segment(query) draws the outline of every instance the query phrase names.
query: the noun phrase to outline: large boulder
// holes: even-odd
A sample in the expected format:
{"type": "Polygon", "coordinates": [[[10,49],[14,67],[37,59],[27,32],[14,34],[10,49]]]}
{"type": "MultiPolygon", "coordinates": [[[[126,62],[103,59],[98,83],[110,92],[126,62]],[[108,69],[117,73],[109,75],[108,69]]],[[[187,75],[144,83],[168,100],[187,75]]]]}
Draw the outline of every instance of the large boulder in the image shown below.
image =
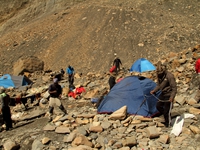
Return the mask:
{"type": "Polygon", "coordinates": [[[13,69],[13,74],[16,75],[22,75],[25,73],[23,72],[28,72],[32,73],[36,71],[42,71],[44,68],[44,62],[36,57],[34,56],[29,56],[31,57],[23,58],[20,59],[14,64],[13,69]]]}

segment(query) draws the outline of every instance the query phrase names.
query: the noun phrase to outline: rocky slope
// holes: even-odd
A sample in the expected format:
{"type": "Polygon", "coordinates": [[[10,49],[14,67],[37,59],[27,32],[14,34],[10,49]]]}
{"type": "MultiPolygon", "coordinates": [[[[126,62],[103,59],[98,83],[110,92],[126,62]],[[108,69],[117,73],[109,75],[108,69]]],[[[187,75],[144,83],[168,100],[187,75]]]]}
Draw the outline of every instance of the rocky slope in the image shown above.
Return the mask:
{"type": "MultiPolygon", "coordinates": [[[[44,73],[40,74],[36,73],[29,74],[29,78],[34,81],[34,85],[17,89],[8,88],[8,92],[12,98],[22,93],[25,97],[37,93],[41,93],[42,97],[37,101],[32,104],[29,101],[27,104],[28,108],[25,112],[23,105],[18,105],[14,107],[11,107],[13,120],[16,122],[13,129],[9,131],[2,131],[0,135],[0,144],[3,149],[11,150],[12,149],[32,150],[45,149],[55,150],[59,149],[66,150],[113,150],[117,149],[124,150],[139,150],[143,149],[148,150],[160,149],[165,150],[170,149],[177,150],[181,149],[185,150],[187,149],[196,150],[200,149],[199,145],[200,133],[200,107],[199,100],[195,100],[195,94],[200,91],[197,91],[196,79],[194,71],[194,65],[197,54],[200,54],[200,46],[196,46],[195,48],[179,53],[171,53],[163,58],[162,57],[162,62],[167,64],[168,70],[172,72],[175,76],[178,87],[178,91],[172,112],[173,122],[175,121],[176,117],[180,117],[180,121],[184,121],[181,132],[177,134],[171,133],[173,128],[167,128],[162,124],[163,120],[163,116],[151,118],[147,118],[140,116],[131,116],[126,113],[126,109],[122,108],[123,109],[122,113],[115,115],[115,111],[112,115],[102,114],[97,114],[97,109],[91,102],[91,98],[99,97],[109,89],[108,82],[109,74],[99,73],[99,74],[90,72],[86,75],[82,75],[76,72],[74,85],[78,88],[81,84],[85,89],[87,91],[76,97],[76,99],[67,96],[68,87],[67,76],[64,76],[60,83],[63,88],[63,98],[62,102],[67,109],[68,115],[64,116],[57,108],[55,109],[52,122],[48,122],[48,100],[46,100],[46,91],[49,85],[52,81],[53,76],[57,74],[56,72],[44,73]],[[189,113],[190,117],[184,119],[189,113]]],[[[138,73],[131,73],[122,70],[116,79],[138,73]]],[[[141,74],[154,80],[155,80],[155,72],[149,72],[141,74]]]]}
{"type": "Polygon", "coordinates": [[[200,26],[199,21],[200,2],[197,0],[192,1],[182,0],[178,0],[175,2],[171,0],[144,1],[138,0],[122,0],[118,1],[110,0],[103,0],[99,2],[90,0],[77,0],[55,1],[21,0],[11,1],[1,0],[0,35],[1,35],[0,44],[0,50],[1,58],[0,67],[1,73],[12,73],[14,63],[20,58],[30,56],[36,56],[45,61],[45,69],[59,70],[70,64],[79,72],[98,71],[108,71],[113,60],[113,54],[116,52],[121,59],[125,68],[130,68],[131,64],[138,58],[143,57],[147,58],[153,61],[158,58],[170,52],[179,52],[194,46],[199,43],[200,35],[199,30],[200,26]]]}

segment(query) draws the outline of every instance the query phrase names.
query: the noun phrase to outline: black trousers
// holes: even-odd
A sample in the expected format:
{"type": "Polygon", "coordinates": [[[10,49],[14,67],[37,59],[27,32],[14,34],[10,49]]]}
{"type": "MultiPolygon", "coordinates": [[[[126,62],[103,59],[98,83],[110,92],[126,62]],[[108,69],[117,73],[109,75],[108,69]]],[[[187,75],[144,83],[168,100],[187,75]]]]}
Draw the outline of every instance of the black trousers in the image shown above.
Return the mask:
{"type": "Polygon", "coordinates": [[[68,80],[70,85],[73,85],[74,81],[74,76],[72,75],[68,75],[68,80]]]}
{"type": "Polygon", "coordinates": [[[120,70],[120,65],[116,64],[116,66],[115,71],[117,75],[120,70]]]}
{"type": "Polygon", "coordinates": [[[166,126],[169,126],[171,122],[171,111],[173,104],[172,102],[162,102],[158,101],[156,107],[159,112],[164,115],[165,123],[166,126]]]}
{"type": "Polygon", "coordinates": [[[3,108],[2,106],[2,111],[3,119],[6,125],[6,130],[9,130],[7,129],[12,128],[12,122],[10,108],[9,106],[4,106],[3,108]]]}
{"type": "Polygon", "coordinates": [[[108,83],[109,81],[110,91],[115,84],[116,84],[115,80],[116,78],[112,76],[110,77],[108,83]]]}

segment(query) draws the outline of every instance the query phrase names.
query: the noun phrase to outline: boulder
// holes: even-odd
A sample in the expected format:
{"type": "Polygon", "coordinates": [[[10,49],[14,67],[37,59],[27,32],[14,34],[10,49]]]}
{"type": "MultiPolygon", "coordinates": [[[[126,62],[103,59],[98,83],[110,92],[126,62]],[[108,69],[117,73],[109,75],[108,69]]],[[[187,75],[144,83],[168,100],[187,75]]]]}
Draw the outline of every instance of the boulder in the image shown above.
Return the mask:
{"type": "Polygon", "coordinates": [[[23,72],[27,72],[32,73],[36,71],[42,71],[44,68],[44,62],[36,57],[32,56],[29,57],[20,59],[14,64],[13,69],[13,74],[16,75],[21,75],[25,73],[23,72]]]}
{"type": "Polygon", "coordinates": [[[127,114],[127,106],[124,106],[122,107],[111,114],[109,118],[115,120],[119,120],[117,119],[121,120],[125,119],[127,114]]]}

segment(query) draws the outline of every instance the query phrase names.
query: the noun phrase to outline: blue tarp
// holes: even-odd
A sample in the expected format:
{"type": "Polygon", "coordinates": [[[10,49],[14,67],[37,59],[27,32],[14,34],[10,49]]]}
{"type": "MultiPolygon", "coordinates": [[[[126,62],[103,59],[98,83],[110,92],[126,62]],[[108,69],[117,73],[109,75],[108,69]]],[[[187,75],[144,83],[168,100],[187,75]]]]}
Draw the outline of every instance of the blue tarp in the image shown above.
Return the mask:
{"type": "MultiPolygon", "coordinates": [[[[156,87],[156,83],[151,80],[147,78],[136,76],[130,76],[125,78],[115,85],[108,94],[103,100],[100,104],[98,108],[98,113],[111,113],[119,109],[124,106],[127,106],[127,113],[130,114],[134,114],[141,115],[146,117],[150,117],[154,115],[158,112],[156,108],[157,99],[149,93],[156,87]],[[144,104],[141,106],[141,105],[144,99],[145,99],[144,104]],[[139,110],[140,105],[141,107],[140,109],[139,110]]],[[[154,96],[159,96],[159,91],[158,94],[154,96]]]]}
{"type": "Polygon", "coordinates": [[[11,87],[17,88],[21,86],[27,85],[32,82],[30,80],[29,81],[27,77],[26,79],[25,76],[12,76],[8,74],[6,74],[4,75],[0,78],[0,87],[8,88],[11,87]]]}

